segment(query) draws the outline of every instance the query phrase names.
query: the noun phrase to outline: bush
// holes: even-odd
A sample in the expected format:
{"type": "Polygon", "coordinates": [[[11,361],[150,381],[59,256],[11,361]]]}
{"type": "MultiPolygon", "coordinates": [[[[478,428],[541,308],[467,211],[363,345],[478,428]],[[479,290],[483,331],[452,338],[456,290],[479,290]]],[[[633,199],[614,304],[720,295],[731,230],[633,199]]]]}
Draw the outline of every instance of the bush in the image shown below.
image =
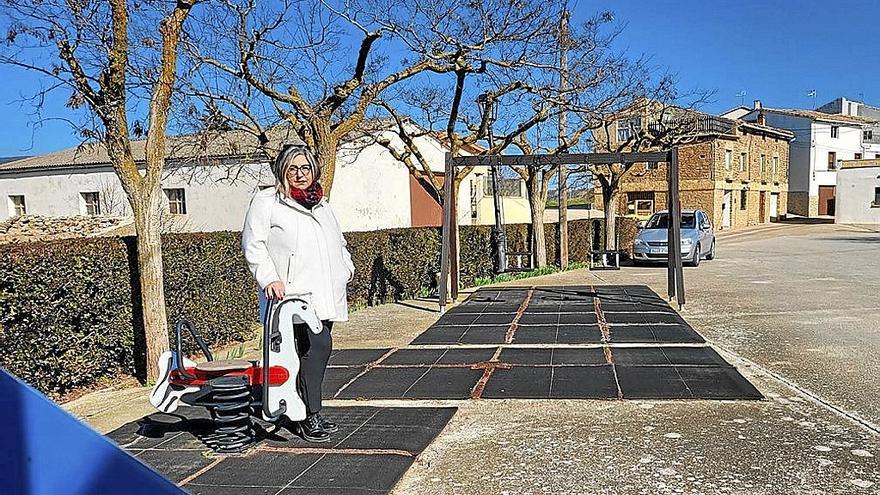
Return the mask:
{"type": "MultiPolygon", "coordinates": [[[[0,364],[45,393],[55,396],[92,385],[102,378],[122,373],[135,374],[135,363],[142,364],[145,352],[141,345],[135,345],[135,328],[140,328],[139,304],[131,289],[136,286],[133,239],[79,239],[10,245],[0,248],[0,364]]],[[[195,323],[210,346],[244,340],[251,336],[257,307],[255,286],[241,260],[238,233],[168,235],[163,239],[166,299],[170,326],[178,316],[185,316],[195,323]]],[[[185,349],[192,352],[196,347],[184,338],[185,349]]]]}
{"type": "MultiPolygon", "coordinates": [[[[56,397],[121,373],[130,375],[143,368],[144,346],[134,340],[141,323],[138,299],[134,239],[101,238],[97,239],[75,239],[0,246],[0,364],[47,394],[56,397]]],[[[250,339],[257,319],[257,289],[241,254],[239,232],[164,235],[163,239],[166,301],[170,328],[179,316],[189,317],[211,347],[250,339]]],[[[440,268],[440,228],[410,228],[345,234],[357,270],[349,286],[349,301],[354,305],[373,305],[417,296],[436,288],[436,275],[440,268]]],[[[490,226],[461,226],[460,231],[461,285],[472,286],[477,279],[494,276],[494,250],[490,226]]],[[[570,262],[587,262],[594,222],[583,220],[569,223],[570,262]]],[[[509,251],[527,251],[529,224],[505,225],[509,251]]],[[[548,263],[557,262],[557,224],[547,224],[548,263]]],[[[195,344],[184,338],[186,352],[195,352],[195,344]]]]}

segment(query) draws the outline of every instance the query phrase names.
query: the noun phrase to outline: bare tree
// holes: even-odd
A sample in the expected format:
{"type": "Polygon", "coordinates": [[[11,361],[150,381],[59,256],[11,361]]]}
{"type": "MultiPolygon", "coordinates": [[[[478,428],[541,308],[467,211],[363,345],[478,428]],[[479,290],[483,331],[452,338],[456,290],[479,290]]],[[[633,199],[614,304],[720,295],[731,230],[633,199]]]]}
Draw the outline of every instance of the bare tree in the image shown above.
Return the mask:
{"type": "Polygon", "coordinates": [[[44,0],[37,2],[2,1],[9,26],[7,46],[0,56],[0,62],[39,73],[54,82],[48,90],[65,90],[71,93],[68,106],[83,110],[84,118],[77,128],[85,139],[100,142],[106,150],[131,206],[137,237],[137,252],[146,349],[146,372],[148,379],[156,378],[159,354],[168,348],[168,334],[164,292],[160,224],[162,192],[161,179],[166,157],[165,136],[176,78],[178,48],[184,23],[199,0],[178,0],[171,4],[154,0],[135,2],[116,0],[101,2],[82,0],[44,0]],[[145,135],[144,157],[134,155],[131,135],[145,135]]]}
{"type": "Polygon", "coordinates": [[[424,2],[413,0],[376,1],[286,0],[271,3],[254,0],[220,0],[221,7],[189,31],[186,45],[192,68],[187,72],[188,92],[203,102],[193,110],[201,122],[208,121],[223,128],[241,129],[257,137],[267,156],[273,157],[281,143],[273,142],[272,128],[282,125],[288,127],[314,151],[323,168],[322,183],[329,194],[332,186],[339,146],[351,138],[370,116],[370,108],[395,87],[420,75],[475,71],[466,52],[494,42],[490,18],[493,5],[503,3],[514,4],[513,0],[424,2]],[[479,32],[462,18],[482,19],[479,32]],[[453,41],[467,35],[474,48],[453,41]]]}
{"type": "MultiPolygon", "coordinates": [[[[560,154],[575,150],[588,132],[601,124],[601,115],[625,107],[645,92],[646,60],[630,59],[612,50],[611,44],[621,30],[609,12],[602,12],[584,22],[569,33],[558,28],[563,11],[559,5],[540,4],[541,13],[536,15],[530,40],[509,38],[500,56],[473,51],[472,57],[483,57],[489,70],[457,73],[451,102],[438,96],[436,82],[430,92],[421,87],[410,90],[404,100],[405,108],[416,109],[413,119],[432,129],[436,120],[445,119],[448,138],[454,153],[463,146],[486,143],[493,116],[478,112],[476,106],[461,106],[473,101],[474,92],[483,92],[485,102],[499,109],[496,125],[492,127],[492,146],[469,150],[476,155],[499,155],[512,146],[524,154],[560,154]],[[555,120],[558,128],[565,130],[552,146],[541,134],[542,125],[555,120]],[[465,80],[473,80],[474,88],[470,90],[471,98],[461,98],[465,80]],[[563,35],[568,49],[564,63],[557,48],[563,35]],[[531,44],[531,39],[541,39],[540,48],[531,44]],[[572,115],[568,121],[559,118],[568,113],[572,115]],[[564,73],[566,84],[557,83],[564,73]]],[[[531,216],[533,253],[538,267],[547,265],[543,221],[549,183],[558,170],[551,161],[536,159],[528,165],[514,168],[515,173],[526,183],[531,216]]],[[[399,126],[399,149],[391,150],[395,157],[406,164],[423,185],[428,185],[433,196],[439,196],[438,184],[423,157],[413,145],[414,138],[404,126],[399,126]]],[[[405,122],[405,115],[386,104],[383,109],[397,122],[405,122]]],[[[472,170],[464,169],[457,172],[455,185],[472,170]]]]}
{"type": "MultiPolygon", "coordinates": [[[[666,77],[655,87],[651,97],[641,98],[628,107],[615,113],[604,116],[599,126],[593,130],[593,147],[598,152],[633,152],[667,150],[671,147],[695,142],[706,129],[707,119],[713,118],[694,109],[709,98],[710,92],[694,91],[684,95],[676,94],[673,79],[666,77]],[[688,100],[687,104],[675,104],[674,100],[688,100]]],[[[640,163],[627,162],[608,164],[594,164],[580,171],[588,171],[590,179],[601,188],[603,207],[605,219],[605,249],[615,249],[616,220],[621,181],[628,177],[638,177],[646,175],[647,169],[640,163]]]]}

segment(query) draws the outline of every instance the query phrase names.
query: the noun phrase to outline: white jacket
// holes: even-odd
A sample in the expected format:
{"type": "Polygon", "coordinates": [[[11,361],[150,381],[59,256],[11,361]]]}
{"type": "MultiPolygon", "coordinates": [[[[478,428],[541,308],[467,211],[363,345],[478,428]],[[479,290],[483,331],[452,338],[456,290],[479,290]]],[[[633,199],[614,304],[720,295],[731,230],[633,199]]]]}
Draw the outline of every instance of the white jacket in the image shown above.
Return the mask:
{"type": "Polygon", "coordinates": [[[250,203],[242,233],[242,247],[245,259],[261,290],[271,282],[280,281],[284,283],[286,295],[310,293],[313,307],[321,320],[348,321],[347,285],[354,273],[354,267],[338,222],[328,202],[324,199],[310,211],[292,199],[282,196],[273,188],[268,188],[256,193],[250,203]]]}

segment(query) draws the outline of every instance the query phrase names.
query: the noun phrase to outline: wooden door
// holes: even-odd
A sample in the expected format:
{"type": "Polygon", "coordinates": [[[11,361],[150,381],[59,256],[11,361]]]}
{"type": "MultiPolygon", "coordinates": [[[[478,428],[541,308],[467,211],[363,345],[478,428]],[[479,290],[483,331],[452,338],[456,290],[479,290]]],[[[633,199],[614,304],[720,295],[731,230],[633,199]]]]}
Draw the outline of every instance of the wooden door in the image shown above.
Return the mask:
{"type": "Polygon", "coordinates": [[[835,214],[836,186],[819,186],[819,195],[818,214],[821,216],[832,216],[835,214]]]}
{"type": "Polygon", "coordinates": [[[759,216],[758,223],[766,223],[766,192],[763,191],[759,193],[759,216]]]}

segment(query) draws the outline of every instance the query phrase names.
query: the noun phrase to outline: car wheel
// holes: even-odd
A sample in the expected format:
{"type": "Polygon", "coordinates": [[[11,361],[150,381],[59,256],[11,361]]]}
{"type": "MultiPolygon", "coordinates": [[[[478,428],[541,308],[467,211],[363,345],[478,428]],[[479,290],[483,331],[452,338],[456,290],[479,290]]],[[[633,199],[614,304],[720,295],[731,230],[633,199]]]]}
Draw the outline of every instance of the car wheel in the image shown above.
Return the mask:
{"type": "Polygon", "coordinates": [[[716,251],[716,242],[713,240],[710,250],[710,251],[706,257],[707,260],[713,260],[715,259],[716,251]]]}
{"type": "Polygon", "coordinates": [[[694,252],[691,260],[689,264],[689,265],[693,267],[697,267],[700,265],[701,255],[701,248],[700,244],[697,244],[694,249],[694,252]]]}

